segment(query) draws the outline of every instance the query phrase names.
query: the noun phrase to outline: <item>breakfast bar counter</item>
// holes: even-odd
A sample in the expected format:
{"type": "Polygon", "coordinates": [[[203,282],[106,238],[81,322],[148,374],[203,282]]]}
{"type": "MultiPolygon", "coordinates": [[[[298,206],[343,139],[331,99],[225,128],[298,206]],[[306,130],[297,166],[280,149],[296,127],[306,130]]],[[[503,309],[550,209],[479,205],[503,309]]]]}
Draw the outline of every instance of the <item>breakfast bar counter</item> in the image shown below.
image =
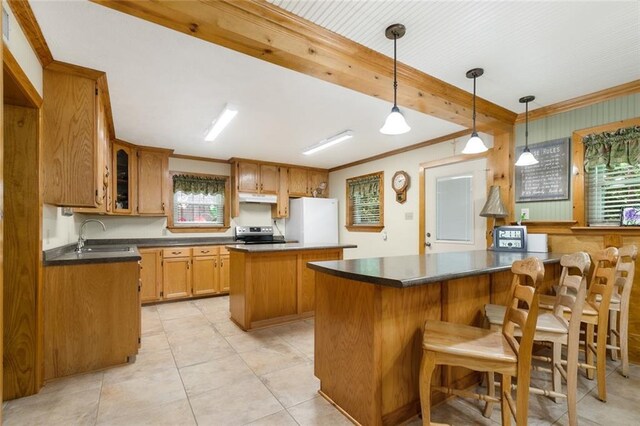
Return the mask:
{"type": "MultiPolygon", "coordinates": [[[[313,262],[307,266],[315,271],[315,343],[314,370],[321,383],[319,392],[356,423],[366,425],[390,425],[402,423],[420,412],[418,379],[421,356],[422,329],[428,319],[483,326],[483,306],[488,303],[507,304],[512,276],[510,268],[513,261],[532,256],[540,258],[545,265],[544,288],[550,288],[560,278],[560,253],[526,253],[479,251],[467,251],[423,255],[313,262]]],[[[463,389],[479,382],[479,374],[459,367],[445,367],[435,372],[439,377],[433,379],[434,384],[463,389]]],[[[443,394],[433,393],[431,400],[436,403],[445,399],[443,394]]]]}
{"type": "Polygon", "coordinates": [[[315,272],[305,267],[307,262],[342,259],[343,249],[357,247],[353,245],[335,244],[318,244],[282,243],[281,244],[227,245],[230,255],[230,282],[229,299],[231,319],[245,331],[312,316],[315,308],[315,272]]]}

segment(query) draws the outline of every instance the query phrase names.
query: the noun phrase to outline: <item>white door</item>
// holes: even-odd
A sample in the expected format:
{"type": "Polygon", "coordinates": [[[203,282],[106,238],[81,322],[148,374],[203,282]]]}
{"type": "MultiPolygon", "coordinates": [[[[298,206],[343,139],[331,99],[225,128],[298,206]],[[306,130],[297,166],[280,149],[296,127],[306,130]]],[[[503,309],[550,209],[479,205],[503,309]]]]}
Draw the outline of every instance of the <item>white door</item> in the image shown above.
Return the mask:
{"type": "Polygon", "coordinates": [[[482,158],[463,162],[425,169],[425,253],[431,253],[474,250],[486,250],[486,219],[478,216],[486,200],[486,159],[482,158]]]}

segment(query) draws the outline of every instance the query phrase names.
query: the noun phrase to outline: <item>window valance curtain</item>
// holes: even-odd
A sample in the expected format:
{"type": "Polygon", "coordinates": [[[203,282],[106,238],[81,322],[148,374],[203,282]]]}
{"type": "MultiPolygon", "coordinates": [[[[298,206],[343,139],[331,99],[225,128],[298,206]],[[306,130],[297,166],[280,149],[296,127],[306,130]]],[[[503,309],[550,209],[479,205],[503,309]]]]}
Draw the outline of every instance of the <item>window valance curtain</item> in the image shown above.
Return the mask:
{"type": "Polygon", "coordinates": [[[364,176],[362,177],[349,179],[349,196],[353,198],[355,196],[371,196],[379,194],[380,186],[380,178],[379,174],[374,176],[364,176]]]}
{"type": "Polygon", "coordinates": [[[223,194],[225,189],[226,178],[222,177],[205,177],[189,175],[173,175],[173,186],[174,192],[180,192],[196,194],[203,194],[208,195],[223,194]]]}
{"type": "Polygon", "coordinates": [[[613,168],[618,165],[623,164],[629,164],[635,166],[640,164],[640,125],[621,129],[614,132],[606,132],[599,134],[594,134],[586,136],[582,141],[585,147],[584,166],[585,172],[590,172],[594,170],[597,165],[605,164],[608,168],[613,168]]]}

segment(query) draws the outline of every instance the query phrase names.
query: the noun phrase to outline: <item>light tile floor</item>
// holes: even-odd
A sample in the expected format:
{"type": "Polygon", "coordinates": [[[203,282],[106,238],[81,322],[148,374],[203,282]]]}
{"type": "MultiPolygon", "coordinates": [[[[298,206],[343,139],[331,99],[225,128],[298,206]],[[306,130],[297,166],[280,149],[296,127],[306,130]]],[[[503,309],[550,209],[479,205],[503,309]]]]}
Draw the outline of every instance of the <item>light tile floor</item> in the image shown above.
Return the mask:
{"type": "MultiPolygon", "coordinates": [[[[318,395],[319,382],[313,374],[313,319],[305,320],[248,333],[243,332],[228,319],[228,296],[144,307],[142,315],[142,347],[135,363],[98,372],[50,382],[36,395],[5,403],[3,413],[4,425],[284,425],[346,425],[351,424],[335,408],[318,395]]],[[[640,417],[640,367],[633,366],[630,379],[621,378],[610,361],[610,370],[607,381],[609,399],[606,404],[596,400],[595,382],[580,378],[579,405],[580,424],[637,425],[640,417]]],[[[500,410],[497,406],[491,419],[482,418],[476,402],[455,398],[437,407],[432,414],[432,420],[459,425],[500,423],[500,410]]],[[[545,397],[531,396],[530,424],[567,424],[566,403],[555,404],[545,397]]],[[[420,425],[420,420],[416,417],[409,425],[420,425]]]]}

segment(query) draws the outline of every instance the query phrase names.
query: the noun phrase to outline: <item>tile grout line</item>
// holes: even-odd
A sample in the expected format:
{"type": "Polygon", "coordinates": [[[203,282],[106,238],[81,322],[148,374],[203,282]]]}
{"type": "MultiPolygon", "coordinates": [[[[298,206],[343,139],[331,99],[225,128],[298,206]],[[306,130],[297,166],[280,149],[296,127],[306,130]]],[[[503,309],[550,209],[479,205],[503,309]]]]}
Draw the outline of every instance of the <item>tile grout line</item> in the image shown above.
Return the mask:
{"type": "Polygon", "coordinates": [[[163,331],[164,335],[167,340],[174,364],[181,382],[185,396],[189,405],[195,424],[198,425],[198,420],[193,409],[190,398],[185,386],[180,369],[177,365],[177,363],[173,349],[169,341],[168,336],[164,327],[164,320],[160,317],[160,313],[158,313],[163,331]]]}
{"type": "Polygon", "coordinates": [[[94,425],[96,425],[97,426],[99,418],[99,411],[102,398],[102,392],[104,385],[104,372],[102,372],[101,380],[100,393],[99,391],[98,404],[96,410],[96,416],[94,425]]]}

